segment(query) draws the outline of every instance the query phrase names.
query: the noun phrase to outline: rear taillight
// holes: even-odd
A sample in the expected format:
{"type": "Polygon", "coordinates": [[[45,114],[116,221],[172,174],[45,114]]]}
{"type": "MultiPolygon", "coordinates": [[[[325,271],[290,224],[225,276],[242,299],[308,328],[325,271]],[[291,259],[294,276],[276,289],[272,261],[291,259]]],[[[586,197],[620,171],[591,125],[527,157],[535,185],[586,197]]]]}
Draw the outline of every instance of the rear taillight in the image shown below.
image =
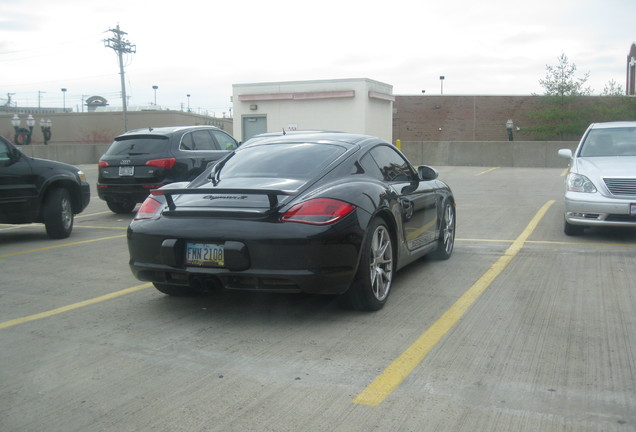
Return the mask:
{"type": "Polygon", "coordinates": [[[319,198],[306,201],[302,203],[295,205],[281,217],[281,221],[286,222],[295,222],[316,225],[325,225],[334,223],[343,218],[357,208],[353,205],[339,200],[324,198],[319,198]]]}
{"type": "Polygon", "coordinates": [[[139,220],[152,219],[157,217],[163,205],[160,202],[149,196],[145,200],[142,204],[134,218],[134,220],[139,220]]]}
{"type": "Polygon", "coordinates": [[[109,165],[106,161],[100,160],[98,163],[98,168],[105,168],[109,166],[109,165]]]}
{"type": "Polygon", "coordinates": [[[173,168],[176,162],[176,158],[166,158],[164,159],[157,159],[148,161],[145,165],[168,169],[168,170],[173,168]]]}

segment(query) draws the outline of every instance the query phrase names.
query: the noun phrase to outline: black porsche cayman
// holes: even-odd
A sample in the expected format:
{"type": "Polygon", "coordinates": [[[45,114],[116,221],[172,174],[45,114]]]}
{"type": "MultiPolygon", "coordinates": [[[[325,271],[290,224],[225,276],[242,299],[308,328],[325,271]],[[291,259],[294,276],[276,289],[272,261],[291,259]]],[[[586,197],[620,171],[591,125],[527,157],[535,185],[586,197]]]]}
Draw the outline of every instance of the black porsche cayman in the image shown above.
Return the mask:
{"type": "Polygon", "coordinates": [[[174,183],[153,191],[142,205],[127,230],[131,269],[138,279],[152,282],[159,291],[172,296],[194,295],[216,288],[340,295],[351,308],[376,311],[385,304],[398,269],[429,253],[440,259],[448,259],[453,251],[455,228],[455,201],[450,188],[438,178],[437,171],[427,166],[413,167],[394,146],[375,137],[342,133],[315,133],[272,137],[243,145],[189,183],[174,183]]]}

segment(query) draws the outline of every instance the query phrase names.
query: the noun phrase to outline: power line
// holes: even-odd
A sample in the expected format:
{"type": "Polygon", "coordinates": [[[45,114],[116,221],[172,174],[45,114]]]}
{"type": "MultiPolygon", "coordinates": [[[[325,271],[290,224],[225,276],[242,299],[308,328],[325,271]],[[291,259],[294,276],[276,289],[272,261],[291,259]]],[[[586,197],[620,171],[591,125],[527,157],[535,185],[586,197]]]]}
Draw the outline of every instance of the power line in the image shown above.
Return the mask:
{"type": "Polygon", "coordinates": [[[119,29],[119,23],[116,28],[107,30],[113,33],[114,37],[104,40],[105,46],[114,50],[118,56],[121,81],[123,114],[124,118],[124,131],[128,131],[127,108],[124,68],[123,58],[123,54],[134,54],[136,51],[136,46],[123,38],[127,33],[119,29]]]}

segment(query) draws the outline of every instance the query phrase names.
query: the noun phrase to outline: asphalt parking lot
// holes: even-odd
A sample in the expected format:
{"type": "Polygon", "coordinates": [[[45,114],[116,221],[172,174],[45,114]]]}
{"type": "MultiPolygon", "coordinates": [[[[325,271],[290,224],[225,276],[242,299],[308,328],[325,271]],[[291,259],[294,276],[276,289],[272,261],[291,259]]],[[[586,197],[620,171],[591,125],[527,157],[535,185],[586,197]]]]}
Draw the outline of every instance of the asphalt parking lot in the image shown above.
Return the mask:
{"type": "MultiPolygon", "coordinates": [[[[91,205],[76,219],[73,234],[66,240],[49,240],[42,225],[16,226],[0,225],[0,431],[368,431],[635,431],[636,423],[636,230],[593,229],[581,237],[566,237],[562,230],[562,169],[458,167],[438,167],[442,178],[452,187],[457,199],[457,240],[454,255],[447,261],[421,260],[398,272],[387,307],[373,314],[343,310],[330,297],[221,292],[201,298],[170,298],[134,278],[129,270],[125,233],[130,218],[111,213],[93,190],[91,205]]],[[[82,166],[94,188],[97,167],[82,166]]]]}

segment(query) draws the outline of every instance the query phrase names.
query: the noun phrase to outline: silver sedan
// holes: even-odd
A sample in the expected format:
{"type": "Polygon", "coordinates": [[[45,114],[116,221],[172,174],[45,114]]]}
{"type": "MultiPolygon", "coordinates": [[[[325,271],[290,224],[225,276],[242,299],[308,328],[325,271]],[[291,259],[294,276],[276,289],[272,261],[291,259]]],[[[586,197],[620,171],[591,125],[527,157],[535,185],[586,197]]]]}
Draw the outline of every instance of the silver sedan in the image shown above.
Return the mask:
{"type": "Polygon", "coordinates": [[[582,234],[586,226],[629,226],[636,227],[636,122],[611,122],[593,124],[589,126],[574,153],[569,149],[559,149],[559,156],[571,159],[569,172],[565,182],[565,211],[564,232],[568,235],[582,234]]]}

